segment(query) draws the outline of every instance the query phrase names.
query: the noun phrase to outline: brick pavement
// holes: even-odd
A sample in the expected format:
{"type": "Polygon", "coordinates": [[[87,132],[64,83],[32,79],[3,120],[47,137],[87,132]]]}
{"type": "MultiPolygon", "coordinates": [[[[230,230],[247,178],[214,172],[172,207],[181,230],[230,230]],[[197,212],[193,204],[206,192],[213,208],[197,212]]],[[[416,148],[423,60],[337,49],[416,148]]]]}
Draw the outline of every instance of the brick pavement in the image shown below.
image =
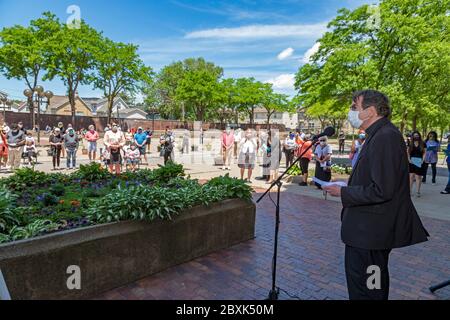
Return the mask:
{"type": "MultiPolygon", "coordinates": [[[[169,269],[126,286],[104,293],[94,299],[125,299],[192,300],[215,299],[219,300],[264,299],[271,286],[271,264],[273,244],[274,209],[270,201],[267,197],[257,208],[256,238],[252,240],[169,269]]],[[[347,294],[343,263],[344,246],[340,240],[340,204],[332,201],[327,201],[299,195],[289,192],[283,192],[282,201],[277,285],[302,299],[329,299],[338,300],[347,299],[347,294]]],[[[450,221],[423,217],[423,222],[432,236],[429,242],[406,248],[394,250],[391,256],[390,266],[391,278],[391,299],[408,299],[441,300],[450,299],[450,288],[443,289],[432,296],[427,289],[430,285],[439,283],[450,278],[450,221]]],[[[280,299],[290,299],[282,292],[280,299]]]]}

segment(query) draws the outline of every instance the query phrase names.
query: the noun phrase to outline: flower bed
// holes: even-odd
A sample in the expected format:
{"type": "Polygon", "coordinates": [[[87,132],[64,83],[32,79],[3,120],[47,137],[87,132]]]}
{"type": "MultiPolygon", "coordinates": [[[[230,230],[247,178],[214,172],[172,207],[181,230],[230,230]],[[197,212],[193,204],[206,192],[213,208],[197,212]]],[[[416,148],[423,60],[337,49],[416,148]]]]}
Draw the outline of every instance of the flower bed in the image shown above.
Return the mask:
{"type": "Polygon", "coordinates": [[[169,220],[182,211],[200,205],[206,205],[228,199],[239,198],[246,200],[251,200],[251,188],[241,181],[228,176],[216,178],[203,185],[194,180],[185,177],[182,165],[170,164],[155,170],[142,170],[135,173],[125,173],[118,177],[111,175],[98,164],[81,166],[80,170],[70,175],[58,174],[48,174],[27,169],[18,170],[15,174],[8,178],[0,180],[0,244],[78,228],[117,221],[136,220],[152,221],[156,219],[169,220]]]}

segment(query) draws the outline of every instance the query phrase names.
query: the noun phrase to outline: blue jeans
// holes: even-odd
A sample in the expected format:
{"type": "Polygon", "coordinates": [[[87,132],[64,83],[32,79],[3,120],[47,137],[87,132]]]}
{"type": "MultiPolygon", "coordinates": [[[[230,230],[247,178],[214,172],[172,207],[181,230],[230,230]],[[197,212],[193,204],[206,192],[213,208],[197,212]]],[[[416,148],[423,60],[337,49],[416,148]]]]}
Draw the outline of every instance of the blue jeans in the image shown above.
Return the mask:
{"type": "Polygon", "coordinates": [[[76,164],[76,150],[67,150],[67,168],[70,168],[72,162],[72,167],[75,168],[76,164]]]}

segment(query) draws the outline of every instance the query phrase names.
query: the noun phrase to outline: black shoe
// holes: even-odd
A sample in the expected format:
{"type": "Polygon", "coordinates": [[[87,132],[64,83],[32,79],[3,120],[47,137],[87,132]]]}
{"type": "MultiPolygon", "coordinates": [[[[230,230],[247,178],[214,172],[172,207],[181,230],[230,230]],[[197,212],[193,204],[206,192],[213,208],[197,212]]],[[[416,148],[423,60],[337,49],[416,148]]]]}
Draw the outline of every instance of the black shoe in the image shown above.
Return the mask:
{"type": "Polygon", "coordinates": [[[445,194],[450,194],[450,192],[446,190],[445,190],[440,193],[444,195],[445,194]]]}
{"type": "Polygon", "coordinates": [[[307,186],[309,185],[305,182],[301,182],[300,184],[299,182],[299,186],[307,186]]]}

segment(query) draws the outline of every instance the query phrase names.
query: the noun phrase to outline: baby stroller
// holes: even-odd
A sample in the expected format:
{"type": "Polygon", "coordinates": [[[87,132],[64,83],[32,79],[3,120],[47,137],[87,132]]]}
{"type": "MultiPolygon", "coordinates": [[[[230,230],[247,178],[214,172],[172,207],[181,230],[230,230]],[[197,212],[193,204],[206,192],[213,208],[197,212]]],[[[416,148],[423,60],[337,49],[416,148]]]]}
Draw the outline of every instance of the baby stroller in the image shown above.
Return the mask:
{"type": "Polygon", "coordinates": [[[37,151],[33,149],[27,150],[27,147],[25,146],[21,157],[24,165],[26,165],[29,163],[33,166],[37,164],[38,153],[37,151]]]}

